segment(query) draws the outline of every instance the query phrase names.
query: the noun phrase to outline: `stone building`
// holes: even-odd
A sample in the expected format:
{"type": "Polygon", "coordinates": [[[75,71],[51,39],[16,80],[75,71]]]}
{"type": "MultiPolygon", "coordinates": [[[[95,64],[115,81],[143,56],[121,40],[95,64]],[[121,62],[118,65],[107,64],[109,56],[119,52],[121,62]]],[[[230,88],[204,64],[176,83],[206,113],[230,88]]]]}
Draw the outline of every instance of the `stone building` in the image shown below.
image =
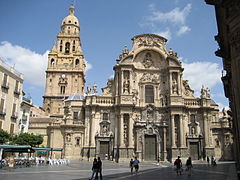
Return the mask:
{"type": "MultiPolygon", "coordinates": [[[[86,87],[86,93],[83,92],[85,83],[84,74],[85,64],[79,36],[80,25],[74,14],[74,7],[71,6],[69,15],[63,20],[57,43],[55,43],[49,55],[48,66],[46,73],[46,89],[44,97],[44,107],[47,117],[43,122],[37,118],[31,120],[30,132],[38,133],[40,128],[47,136],[47,147],[63,148],[65,157],[89,160],[96,156],[117,161],[127,161],[136,155],[143,161],[154,160],[158,157],[163,161],[167,160],[171,161],[179,155],[184,158],[200,159],[209,156],[214,156],[215,152],[222,156],[216,148],[215,139],[219,137],[219,130],[220,126],[218,105],[210,98],[210,89],[202,87],[200,99],[193,96],[194,92],[190,87],[187,80],[182,79],[184,70],[175,52],[166,49],[166,38],[153,34],[141,34],[132,38],[133,44],[130,50],[125,48],[120,55],[114,67],[114,78],[107,81],[107,86],[102,89],[102,94],[98,95],[96,84],[86,87]],[[217,127],[212,127],[214,122],[217,127]]],[[[219,149],[224,152],[224,147],[219,149]]]]}
{"type": "Polygon", "coordinates": [[[240,70],[239,72],[240,66],[240,6],[240,0],[224,0],[220,1],[214,0],[205,0],[208,5],[214,5],[215,9],[218,33],[215,38],[219,45],[219,49],[215,52],[216,56],[221,57],[223,61],[223,65],[225,72],[223,75],[222,79],[224,87],[225,95],[229,100],[229,105],[232,111],[231,115],[233,119],[233,123],[234,145],[235,149],[234,153],[235,159],[237,163],[237,169],[238,179],[240,179],[240,70]]]}
{"type": "Polygon", "coordinates": [[[0,59],[0,81],[1,85],[0,94],[1,101],[0,104],[0,129],[2,129],[10,133],[11,134],[17,134],[19,131],[19,116],[22,96],[23,74],[22,74],[18,72],[12,67],[8,66],[4,61],[0,59]]]}
{"type": "Polygon", "coordinates": [[[23,95],[20,108],[20,112],[19,127],[19,132],[22,133],[27,133],[28,131],[30,115],[30,111],[31,107],[33,107],[32,103],[32,99],[30,97],[24,96],[23,95]]]}

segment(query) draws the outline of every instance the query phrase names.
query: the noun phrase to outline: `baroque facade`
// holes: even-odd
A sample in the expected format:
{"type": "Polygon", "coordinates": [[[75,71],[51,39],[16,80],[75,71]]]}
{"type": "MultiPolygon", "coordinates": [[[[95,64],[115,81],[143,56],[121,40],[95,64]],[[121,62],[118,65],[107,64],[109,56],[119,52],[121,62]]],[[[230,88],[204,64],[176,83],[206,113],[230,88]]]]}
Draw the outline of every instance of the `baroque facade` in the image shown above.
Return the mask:
{"type": "Polygon", "coordinates": [[[224,0],[220,1],[212,0],[205,0],[207,4],[212,5],[215,7],[216,18],[218,33],[215,37],[215,40],[218,42],[219,48],[215,53],[217,57],[218,56],[222,58],[225,73],[222,78],[223,83],[224,87],[225,95],[229,100],[229,105],[232,111],[230,113],[232,117],[233,121],[234,146],[235,148],[234,154],[237,167],[238,180],[240,178],[240,70],[239,72],[240,66],[240,6],[240,0],[224,0]]]}
{"type": "MultiPolygon", "coordinates": [[[[61,31],[58,35],[58,43],[55,43],[52,50],[49,54],[48,67],[46,74],[46,89],[44,97],[44,107],[47,117],[32,118],[29,130],[34,133],[41,131],[47,135],[46,147],[63,148],[65,157],[89,160],[96,156],[117,161],[127,161],[136,155],[142,160],[154,160],[158,157],[163,161],[167,160],[171,161],[179,155],[184,158],[200,159],[217,154],[222,157],[224,148],[216,149],[223,143],[218,143],[225,134],[220,136],[221,129],[218,106],[211,98],[209,89],[202,87],[200,99],[193,96],[194,92],[190,87],[187,80],[182,79],[184,70],[175,52],[166,50],[166,38],[153,34],[141,34],[132,38],[133,44],[130,50],[125,48],[120,55],[114,67],[114,78],[108,80],[106,87],[102,88],[102,94],[98,95],[96,84],[86,87],[86,93],[83,92],[85,83],[84,74],[85,64],[79,36],[80,25],[74,14],[74,7],[70,6],[70,13],[62,22],[61,31]]],[[[231,131],[226,127],[226,134],[231,131]]]]}

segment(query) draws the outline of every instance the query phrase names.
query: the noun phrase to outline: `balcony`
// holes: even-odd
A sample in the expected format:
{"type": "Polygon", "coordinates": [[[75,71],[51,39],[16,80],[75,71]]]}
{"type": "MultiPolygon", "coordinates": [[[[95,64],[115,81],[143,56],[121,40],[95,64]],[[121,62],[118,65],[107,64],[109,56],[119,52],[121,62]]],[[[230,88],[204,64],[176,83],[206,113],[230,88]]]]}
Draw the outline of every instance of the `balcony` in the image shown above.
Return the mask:
{"type": "Polygon", "coordinates": [[[9,88],[9,83],[3,83],[1,87],[4,89],[8,90],[9,88]]]}
{"type": "Polygon", "coordinates": [[[22,121],[25,122],[27,121],[28,117],[29,116],[23,115],[22,117],[22,121]]]}
{"type": "Polygon", "coordinates": [[[16,120],[18,117],[18,113],[16,112],[12,114],[11,118],[12,120],[16,120]]]}
{"type": "Polygon", "coordinates": [[[0,116],[5,116],[6,114],[6,109],[2,109],[1,111],[0,109],[0,116]]]}
{"type": "Polygon", "coordinates": [[[19,96],[20,94],[20,90],[16,89],[15,88],[14,93],[15,95],[19,96]]]}

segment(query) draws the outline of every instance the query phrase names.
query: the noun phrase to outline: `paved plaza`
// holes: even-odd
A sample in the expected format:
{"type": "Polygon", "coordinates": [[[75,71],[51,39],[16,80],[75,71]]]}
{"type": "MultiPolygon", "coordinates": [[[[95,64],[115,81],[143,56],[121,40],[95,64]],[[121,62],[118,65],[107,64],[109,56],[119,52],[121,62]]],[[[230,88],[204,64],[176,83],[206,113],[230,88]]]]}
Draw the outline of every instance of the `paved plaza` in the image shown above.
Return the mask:
{"type": "MultiPolygon", "coordinates": [[[[158,165],[153,162],[145,162],[140,164],[140,170],[138,174],[131,175],[130,170],[128,163],[116,163],[109,161],[103,161],[103,180],[128,180],[126,179],[134,180],[153,180],[157,179],[166,180],[174,179],[183,180],[201,180],[233,180],[237,179],[235,172],[235,166],[233,162],[229,162],[219,163],[216,167],[212,167],[202,162],[193,162],[194,167],[191,176],[188,176],[184,170],[183,175],[177,175],[174,169],[172,164],[168,163],[161,163],[158,165]]],[[[36,166],[25,168],[16,168],[11,171],[5,168],[0,170],[0,174],[1,180],[24,180],[28,179],[39,180],[86,180],[90,178],[91,172],[91,167],[92,163],[88,162],[78,161],[74,161],[68,165],[42,166],[36,166]]]]}

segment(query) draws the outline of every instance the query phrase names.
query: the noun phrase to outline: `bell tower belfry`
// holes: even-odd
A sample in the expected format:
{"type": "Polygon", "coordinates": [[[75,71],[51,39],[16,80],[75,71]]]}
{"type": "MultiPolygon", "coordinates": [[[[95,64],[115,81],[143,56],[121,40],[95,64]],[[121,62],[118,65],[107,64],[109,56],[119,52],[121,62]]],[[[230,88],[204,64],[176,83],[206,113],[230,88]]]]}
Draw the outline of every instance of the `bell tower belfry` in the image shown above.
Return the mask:
{"type": "Polygon", "coordinates": [[[48,66],[46,72],[46,82],[44,100],[43,104],[47,115],[54,116],[58,117],[63,115],[63,100],[72,94],[83,94],[83,92],[85,81],[84,73],[86,65],[81,47],[80,34],[80,27],[79,22],[76,16],[74,16],[74,7],[70,5],[69,11],[69,15],[63,19],[61,26],[61,32],[58,33],[57,38],[57,43],[55,41],[52,49],[48,55],[48,66]]]}

